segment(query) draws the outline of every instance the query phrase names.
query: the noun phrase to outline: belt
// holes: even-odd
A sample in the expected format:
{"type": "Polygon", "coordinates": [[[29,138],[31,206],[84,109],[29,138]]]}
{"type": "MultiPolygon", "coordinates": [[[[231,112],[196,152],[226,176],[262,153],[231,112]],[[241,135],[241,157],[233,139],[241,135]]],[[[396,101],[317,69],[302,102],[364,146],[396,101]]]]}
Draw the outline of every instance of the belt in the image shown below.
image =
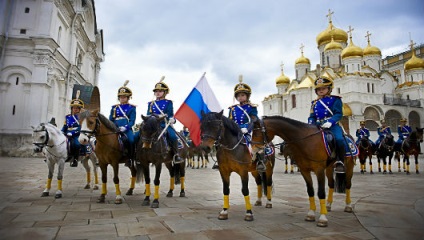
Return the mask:
{"type": "Polygon", "coordinates": [[[79,128],[68,128],[68,130],[72,131],[73,130],[77,130],[79,128]]]}
{"type": "Polygon", "coordinates": [[[320,123],[329,119],[331,119],[331,117],[328,117],[321,119],[318,120],[316,121],[320,123]]]}
{"type": "Polygon", "coordinates": [[[126,120],[128,118],[122,117],[118,117],[114,119],[116,120],[120,120],[125,119],[126,120]]]}

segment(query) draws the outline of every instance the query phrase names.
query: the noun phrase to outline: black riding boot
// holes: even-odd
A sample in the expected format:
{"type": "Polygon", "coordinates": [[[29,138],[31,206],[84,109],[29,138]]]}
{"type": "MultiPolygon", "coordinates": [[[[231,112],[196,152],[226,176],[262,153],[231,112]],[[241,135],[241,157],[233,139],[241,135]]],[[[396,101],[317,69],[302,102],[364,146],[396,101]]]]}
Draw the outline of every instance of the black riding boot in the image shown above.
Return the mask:
{"type": "Polygon", "coordinates": [[[265,172],[266,170],[265,159],[264,152],[260,152],[262,153],[257,153],[256,156],[257,163],[256,164],[256,170],[259,172],[265,172]]]}
{"type": "Polygon", "coordinates": [[[71,167],[76,167],[78,166],[79,150],[80,149],[75,149],[73,155],[72,153],[73,157],[73,158],[70,164],[71,167]]]}
{"type": "Polygon", "coordinates": [[[184,160],[179,156],[178,149],[178,140],[176,140],[172,142],[171,147],[173,154],[173,162],[176,164],[182,163],[184,160]]]}
{"type": "Polygon", "coordinates": [[[129,144],[128,154],[126,164],[125,162],[125,166],[130,167],[133,165],[134,156],[135,156],[134,144],[129,144]]]}
{"type": "Polygon", "coordinates": [[[336,152],[337,157],[336,155],[336,161],[334,165],[335,169],[335,172],[344,173],[345,171],[345,167],[344,163],[345,155],[346,152],[344,144],[343,143],[340,147],[338,144],[336,152]]]}

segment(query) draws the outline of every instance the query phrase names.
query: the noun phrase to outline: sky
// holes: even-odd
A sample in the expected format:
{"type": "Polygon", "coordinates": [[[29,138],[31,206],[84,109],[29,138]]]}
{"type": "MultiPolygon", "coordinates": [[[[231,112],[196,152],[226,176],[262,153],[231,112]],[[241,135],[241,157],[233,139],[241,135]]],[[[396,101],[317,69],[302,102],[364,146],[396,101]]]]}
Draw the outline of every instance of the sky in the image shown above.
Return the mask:
{"type": "Polygon", "coordinates": [[[263,115],[262,102],[266,97],[277,92],[275,81],[281,74],[281,64],[284,63],[284,73],[291,79],[295,78],[295,60],[301,56],[300,45],[304,45],[304,56],[310,59],[312,70],[319,62],[319,52],[317,48],[316,36],[327,28],[329,20],[326,16],[331,8],[333,25],[348,32],[349,26],[353,27],[352,38],[354,44],[363,48],[367,46],[366,32],[370,32],[371,45],[378,47],[382,52],[383,58],[409,49],[410,38],[418,44],[424,44],[424,0],[353,0],[349,1],[335,0],[213,0],[206,1],[196,0],[95,0],[97,28],[103,30],[105,61],[101,63],[99,82],[101,101],[101,112],[108,116],[112,105],[117,104],[117,92],[127,79],[131,82],[126,86],[132,90],[133,96],[129,103],[137,106],[137,123],[141,122],[141,114],[146,115],[148,102],[153,100],[153,88],[163,75],[170,91],[166,98],[172,100],[176,112],[204,73],[226,115],[228,107],[236,103],[233,97],[233,88],[238,83],[239,75],[243,75],[243,82],[248,84],[252,89],[251,102],[257,104],[259,115],[263,115]]]}

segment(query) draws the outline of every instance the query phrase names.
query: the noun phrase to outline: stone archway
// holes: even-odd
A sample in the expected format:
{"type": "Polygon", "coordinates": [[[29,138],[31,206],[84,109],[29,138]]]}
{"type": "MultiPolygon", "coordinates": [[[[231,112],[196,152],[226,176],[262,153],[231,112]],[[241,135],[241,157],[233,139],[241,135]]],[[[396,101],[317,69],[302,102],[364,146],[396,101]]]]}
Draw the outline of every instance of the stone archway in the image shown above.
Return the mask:
{"type": "Polygon", "coordinates": [[[385,119],[387,124],[391,129],[395,130],[400,123],[400,119],[402,118],[401,114],[398,111],[394,110],[388,110],[385,115],[385,119]]]}
{"type": "Polygon", "coordinates": [[[419,114],[415,111],[411,111],[408,116],[408,123],[412,128],[414,131],[416,127],[421,127],[420,124],[420,118],[419,114]]]}

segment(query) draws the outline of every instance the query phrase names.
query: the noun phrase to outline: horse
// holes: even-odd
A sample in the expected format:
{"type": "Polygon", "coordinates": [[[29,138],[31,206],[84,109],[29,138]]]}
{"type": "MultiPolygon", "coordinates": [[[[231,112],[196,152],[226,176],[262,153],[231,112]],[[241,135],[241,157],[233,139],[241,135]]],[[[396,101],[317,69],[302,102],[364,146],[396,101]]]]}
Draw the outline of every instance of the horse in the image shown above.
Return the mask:
{"type": "Polygon", "coordinates": [[[62,184],[64,168],[65,162],[68,156],[66,144],[66,138],[64,134],[55,126],[49,123],[42,123],[36,127],[30,126],[33,128],[33,132],[32,136],[34,148],[33,147],[34,153],[38,153],[42,152],[46,158],[46,162],[48,167],[48,176],[46,186],[41,196],[44,197],[48,196],[51,188],[51,184],[54,172],[55,165],[58,164],[57,181],[57,190],[55,194],[55,198],[62,198],[63,194],[62,189],[62,184]]]}
{"type": "MultiPolygon", "coordinates": [[[[143,121],[140,130],[140,139],[137,145],[136,159],[137,163],[137,171],[140,172],[140,179],[144,174],[145,186],[145,197],[142,203],[142,206],[150,206],[150,197],[151,193],[150,186],[151,179],[150,178],[150,170],[149,165],[151,164],[155,166],[156,171],[154,181],[155,188],[154,189],[154,198],[151,204],[151,208],[159,208],[159,195],[160,177],[163,163],[169,171],[170,177],[170,188],[167,194],[167,197],[172,197],[175,184],[181,184],[180,197],[185,197],[185,162],[174,164],[173,159],[172,151],[169,150],[170,147],[166,139],[162,133],[165,130],[161,128],[160,123],[167,116],[161,115],[151,114],[153,115],[145,116],[141,115],[143,121]]],[[[180,152],[184,151],[188,152],[187,148],[184,144],[184,148],[180,152]]],[[[186,158],[186,156],[181,155],[182,160],[186,158]]]]}
{"type": "MultiPolygon", "coordinates": [[[[315,213],[316,207],[315,203],[313,182],[311,172],[315,172],[318,183],[318,196],[320,204],[320,216],[316,226],[323,227],[328,226],[327,211],[331,211],[331,205],[333,201],[333,193],[335,189],[338,192],[346,192],[346,196],[345,200],[346,204],[344,212],[353,212],[350,195],[350,191],[352,184],[351,180],[353,175],[353,170],[355,162],[354,157],[349,156],[345,158],[345,173],[336,173],[336,185],[333,176],[335,159],[328,156],[325,145],[323,141],[323,130],[314,125],[305,123],[292,119],[279,116],[265,116],[259,121],[255,122],[252,137],[253,149],[260,149],[272,139],[277,135],[290,145],[292,156],[296,163],[306,183],[310,206],[308,213],[305,219],[307,221],[315,221],[315,213]],[[325,176],[327,176],[329,189],[327,204],[325,198],[325,176]]],[[[348,137],[352,140],[351,136],[348,137]]]]}
{"type": "Polygon", "coordinates": [[[83,154],[81,152],[78,159],[82,164],[86,172],[86,181],[87,181],[85,186],[84,189],[90,189],[92,181],[91,176],[91,168],[89,164],[89,160],[91,163],[93,169],[94,179],[93,186],[93,190],[97,190],[99,189],[98,184],[99,184],[98,177],[98,159],[96,154],[95,153],[95,138],[89,138],[88,142],[85,142],[81,143],[81,148],[85,147],[85,150],[83,154]]]}
{"type": "MultiPolygon", "coordinates": [[[[279,150],[279,155],[281,155],[284,157],[285,161],[285,169],[284,173],[287,174],[288,172],[288,159],[290,156],[290,174],[294,174],[294,167],[296,164],[294,160],[290,155],[291,155],[290,148],[285,142],[283,142],[277,145],[279,145],[280,152],[279,150]]],[[[299,172],[299,169],[298,170],[299,172]]]]}
{"type": "Polygon", "coordinates": [[[367,157],[369,160],[370,170],[370,174],[374,174],[372,167],[373,146],[369,140],[368,137],[363,136],[359,141],[359,142],[357,145],[359,150],[359,154],[358,157],[360,162],[360,166],[361,170],[360,169],[361,174],[364,174],[366,171],[366,163],[367,157]]]}
{"type": "MultiPolygon", "coordinates": [[[[101,194],[97,202],[100,203],[105,203],[105,199],[107,192],[107,169],[108,165],[111,165],[113,169],[113,179],[116,191],[115,204],[122,204],[123,200],[121,193],[119,182],[119,164],[126,162],[127,158],[124,154],[124,150],[119,141],[119,136],[120,132],[116,125],[97,110],[93,110],[91,111],[85,111],[79,114],[79,121],[81,128],[81,133],[79,137],[79,141],[82,142],[88,141],[88,138],[93,136],[96,137],[96,147],[95,152],[97,156],[102,175],[102,187],[101,194]]],[[[135,166],[130,166],[129,168],[131,172],[131,178],[130,187],[126,193],[126,195],[133,195],[137,173],[135,166]]]]}
{"type": "MultiPolygon", "coordinates": [[[[406,174],[410,175],[410,162],[409,158],[412,154],[415,158],[415,162],[416,174],[419,174],[418,160],[418,156],[420,153],[420,143],[423,142],[423,130],[424,128],[418,128],[417,126],[416,130],[412,131],[410,135],[402,142],[400,149],[401,152],[404,156],[404,165],[406,162],[406,174]]],[[[400,158],[398,154],[398,160],[400,163],[400,158]]]]}
{"type": "MultiPolygon", "coordinates": [[[[260,174],[256,169],[256,162],[252,161],[252,157],[247,146],[244,143],[244,136],[237,124],[223,115],[223,111],[219,112],[210,112],[205,114],[202,110],[200,123],[201,137],[201,145],[211,149],[214,145],[216,148],[216,155],[219,167],[219,171],[222,178],[224,199],[223,208],[218,217],[219,220],[228,220],[230,184],[230,176],[232,172],[236,172],[240,176],[242,183],[242,187],[241,191],[244,196],[246,211],[244,221],[253,221],[253,215],[250,200],[248,184],[250,171],[254,178],[258,188],[257,196],[258,198],[254,206],[262,206],[262,190],[267,198],[266,208],[272,208],[271,193],[272,195],[272,177],[275,160],[275,156],[272,151],[264,160],[266,164],[266,171],[260,174]]],[[[267,149],[275,150],[273,146],[267,149]]]]}
{"type": "Polygon", "coordinates": [[[379,167],[379,172],[381,172],[380,163],[381,159],[383,162],[383,174],[387,174],[386,166],[387,162],[386,159],[388,156],[388,168],[389,174],[392,174],[391,163],[394,153],[394,147],[395,143],[393,135],[389,134],[386,134],[377,147],[377,159],[379,167]]]}
{"type": "Polygon", "coordinates": [[[195,156],[197,156],[197,169],[199,169],[200,167],[200,160],[201,162],[201,168],[208,168],[207,167],[207,163],[209,162],[208,155],[208,154],[212,151],[208,149],[199,145],[200,146],[195,146],[193,142],[191,142],[189,147],[190,157],[192,160],[191,166],[193,170],[194,168],[195,170],[195,156]]]}

